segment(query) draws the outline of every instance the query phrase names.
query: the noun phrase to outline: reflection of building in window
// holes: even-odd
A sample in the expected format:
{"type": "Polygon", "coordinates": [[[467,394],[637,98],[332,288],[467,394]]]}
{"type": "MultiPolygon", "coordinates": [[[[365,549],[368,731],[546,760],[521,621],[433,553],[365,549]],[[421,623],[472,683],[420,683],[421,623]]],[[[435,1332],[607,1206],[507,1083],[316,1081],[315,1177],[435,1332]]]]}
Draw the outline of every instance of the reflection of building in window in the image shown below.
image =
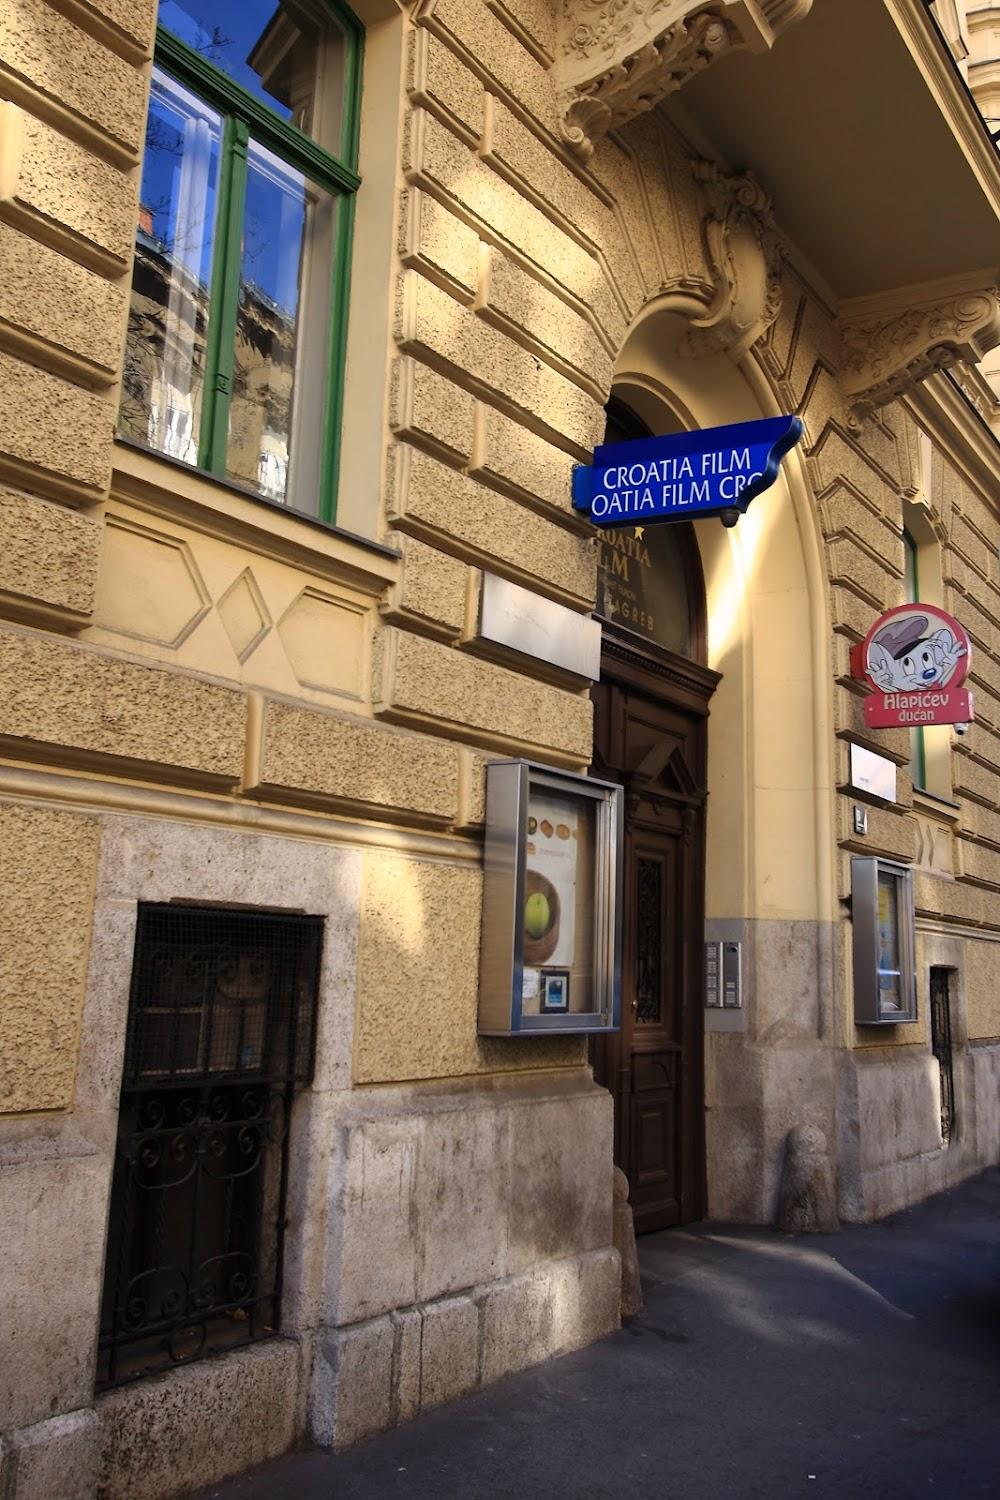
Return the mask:
{"type": "MultiPolygon", "coordinates": [[[[356,149],[358,32],[350,14],[323,3],[278,7],[264,30],[244,20],[245,37],[216,36],[172,0],[162,6],[148,120],[120,420],[121,435],[295,507],[331,519],[339,403],[338,362],[356,149]]],[[[238,17],[225,30],[241,30],[238,17]]]]}

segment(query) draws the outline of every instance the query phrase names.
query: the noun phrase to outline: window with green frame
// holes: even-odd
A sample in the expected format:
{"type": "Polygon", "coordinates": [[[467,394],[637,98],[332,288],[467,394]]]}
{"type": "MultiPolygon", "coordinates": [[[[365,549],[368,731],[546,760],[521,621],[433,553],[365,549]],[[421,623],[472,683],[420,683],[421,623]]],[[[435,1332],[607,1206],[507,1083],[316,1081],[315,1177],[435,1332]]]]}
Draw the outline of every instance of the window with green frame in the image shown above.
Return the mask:
{"type": "Polygon", "coordinates": [[[282,504],[331,522],[334,518],[351,233],[355,190],[363,33],[359,22],[339,0],[160,0],[119,422],[120,435],[282,504]]]}
{"type": "MultiPolygon", "coordinates": [[[[905,602],[915,603],[920,601],[918,565],[918,550],[916,541],[909,531],[904,528],[903,535],[904,561],[904,580],[905,602]]],[[[926,756],[924,730],[917,727],[911,730],[911,752],[910,771],[914,785],[919,788],[926,787],[926,756]]]]}

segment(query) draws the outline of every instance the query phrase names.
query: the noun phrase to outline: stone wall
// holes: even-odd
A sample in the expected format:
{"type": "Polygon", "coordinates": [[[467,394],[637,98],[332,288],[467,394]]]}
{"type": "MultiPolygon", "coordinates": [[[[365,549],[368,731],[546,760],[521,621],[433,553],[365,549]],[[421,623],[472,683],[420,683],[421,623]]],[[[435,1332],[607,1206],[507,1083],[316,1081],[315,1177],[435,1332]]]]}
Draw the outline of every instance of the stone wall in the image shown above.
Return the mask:
{"type": "Polygon", "coordinates": [[[611,1243],[611,1111],[577,1038],[479,1039],[476,1025],[485,761],[507,754],[585,770],[593,744],[586,682],[479,636],[483,573],[508,578],[582,621],[594,605],[596,555],[588,528],[570,509],[570,473],[601,438],[612,385],[694,426],[797,411],[806,434],[770,499],[733,536],[707,521],[697,530],[709,595],[709,660],[724,676],[711,710],[707,907],[712,931],[738,932],[746,950],[746,1011],[707,1042],[709,1204],[714,1217],[771,1218],[788,1130],[818,1124],[834,1150],[844,1218],[885,1214],[998,1158],[1000,1019],[991,972],[1000,918],[1000,588],[992,454],[944,374],[899,402],[861,411],[847,394],[842,318],[750,178],[725,171],[679,115],[654,110],[600,140],[587,161],[567,149],[552,77],[557,7],[543,0],[358,5],[370,29],[338,531],[324,528],[114,441],[154,5],[0,0],[0,778],[6,929],[0,1045],[0,1209],[8,1312],[0,1338],[0,1490],[20,1500],[166,1496],[280,1451],[304,1432],[340,1446],[615,1327],[618,1265],[611,1243]],[[280,1339],[93,1399],[93,1368],[136,908],[149,900],[227,903],[320,914],[327,923],[316,1078],[298,1099],[293,1126],[285,1301],[280,1339]],[[912,790],[908,734],[866,731],[848,650],[902,593],[904,504],[917,509],[940,556],[940,598],[974,637],[975,727],[936,746],[937,798],[912,790]],[[876,1033],[853,1027],[849,899],[851,855],[877,854],[915,864],[922,1022],[876,1033]],[[925,1002],[929,966],[953,970],[957,1135],[944,1147],[925,1002]],[[898,802],[868,805],[868,834],[854,834],[847,748],[864,743],[898,763],[898,802]],[[753,202],[751,245],[724,227],[745,201],[753,202]]]}

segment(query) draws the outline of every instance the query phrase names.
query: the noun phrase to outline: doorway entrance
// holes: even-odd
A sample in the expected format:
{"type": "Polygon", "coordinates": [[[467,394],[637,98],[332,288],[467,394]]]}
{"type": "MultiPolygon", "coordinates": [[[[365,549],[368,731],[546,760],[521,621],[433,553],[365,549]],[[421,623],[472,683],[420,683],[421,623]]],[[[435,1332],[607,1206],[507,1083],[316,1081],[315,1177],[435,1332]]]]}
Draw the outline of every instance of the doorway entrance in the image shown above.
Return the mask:
{"type": "Polygon", "coordinates": [[[637,1233],[701,1219],[705,1210],[705,1183],[702,952],[704,931],[705,783],[708,702],[718,676],[695,663],[677,660],[670,667],[615,639],[605,642],[602,679],[595,689],[595,773],[625,787],[622,985],[621,1031],[595,1042],[594,1077],[612,1092],[615,1110],[615,1160],[628,1177],[637,1233]]]}
{"type": "MultiPolygon", "coordinates": [[[[704,589],[697,544],[690,526],[681,524],[602,536],[597,608],[603,624],[602,675],[594,689],[595,725],[594,774],[625,787],[621,1030],[595,1040],[592,1057],[595,1077],[614,1096],[614,1161],[626,1173],[637,1233],[701,1219],[705,1210],[705,1162],[702,961],[704,933],[705,837],[708,705],[720,675],[706,667],[704,589]]],[[[627,407],[610,404],[607,442],[648,435],[648,430],[627,407]]]]}

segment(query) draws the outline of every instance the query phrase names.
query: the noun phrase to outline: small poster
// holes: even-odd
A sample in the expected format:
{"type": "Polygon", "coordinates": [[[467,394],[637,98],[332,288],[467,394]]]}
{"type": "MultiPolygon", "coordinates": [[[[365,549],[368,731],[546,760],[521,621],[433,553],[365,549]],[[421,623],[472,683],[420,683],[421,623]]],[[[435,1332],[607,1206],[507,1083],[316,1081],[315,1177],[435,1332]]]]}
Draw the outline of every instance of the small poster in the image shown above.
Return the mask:
{"type": "Polygon", "coordinates": [[[578,806],[576,800],[552,792],[533,789],[528,806],[525,883],[524,930],[524,961],[526,966],[571,969],[574,961],[578,862],[578,806]]]}

